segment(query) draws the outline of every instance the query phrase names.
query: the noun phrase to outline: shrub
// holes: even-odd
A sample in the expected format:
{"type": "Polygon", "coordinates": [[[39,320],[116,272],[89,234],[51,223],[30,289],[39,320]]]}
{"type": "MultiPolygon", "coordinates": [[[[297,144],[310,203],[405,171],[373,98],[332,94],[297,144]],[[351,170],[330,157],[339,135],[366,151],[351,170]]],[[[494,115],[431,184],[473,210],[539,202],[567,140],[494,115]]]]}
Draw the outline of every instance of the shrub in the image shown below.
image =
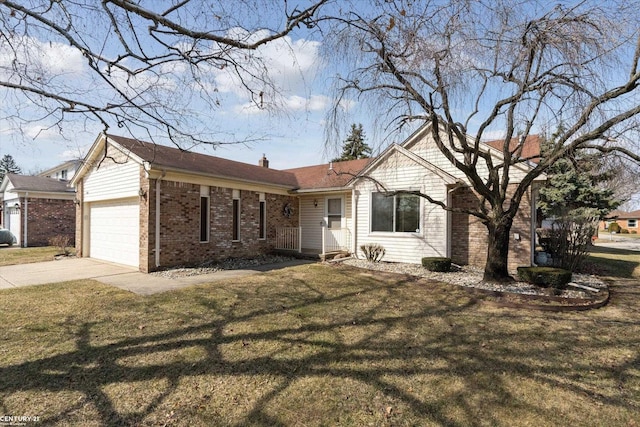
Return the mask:
{"type": "Polygon", "coordinates": [[[564,269],[549,267],[518,267],[517,270],[519,278],[523,281],[543,287],[552,287],[558,289],[562,289],[571,281],[572,273],[569,271],[564,269]]]}
{"type": "Polygon", "coordinates": [[[621,234],[629,234],[629,230],[624,228],[623,227],[620,231],[621,234]]]}
{"type": "Polygon", "coordinates": [[[422,257],[422,266],[433,272],[449,272],[451,267],[451,259],[443,257],[422,257]]]}
{"type": "Polygon", "coordinates": [[[621,229],[621,227],[618,223],[614,222],[610,224],[609,223],[608,230],[611,233],[619,233],[621,229]]]}
{"type": "Polygon", "coordinates": [[[373,243],[375,244],[365,244],[360,246],[361,251],[363,252],[367,260],[373,262],[380,262],[385,254],[386,251],[382,245],[373,243]]]}
{"type": "Polygon", "coordinates": [[[637,231],[636,230],[632,230],[631,229],[630,234],[637,234],[637,231]]]}
{"type": "Polygon", "coordinates": [[[69,248],[71,244],[71,240],[69,236],[63,235],[57,235],[49,238],[49,245],[56,247],[60,250],[60,255],[69,256],[70,252],[69,248]]]}

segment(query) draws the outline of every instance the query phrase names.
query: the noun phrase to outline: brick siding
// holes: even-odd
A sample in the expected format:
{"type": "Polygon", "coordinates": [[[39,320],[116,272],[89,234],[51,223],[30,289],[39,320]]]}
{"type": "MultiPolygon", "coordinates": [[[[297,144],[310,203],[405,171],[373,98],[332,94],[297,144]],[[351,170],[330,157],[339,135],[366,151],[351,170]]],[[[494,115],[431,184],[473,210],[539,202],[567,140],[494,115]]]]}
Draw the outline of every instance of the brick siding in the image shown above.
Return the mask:
{"type": "MultiPolygon", "coordinates": [[[[181,265],[192,265],[234,257],[249,257],[271,251],[275,240],[276,226],[298,226],[297,216],[289,219],[282,215],[283,207],[290,202],[297,212],[298,200],[294,197],[266,193],[267,239],[259,239],[259,192],[240,190],[240,241],[232,241],[232,211],[233,189],[220,187],[209,187],[209,242],[200,242],[200,185],[162,180],[161,185],[160,230],[160,268],[181,265]]],[[[155,190],[156,180],[143,179],[143,188],[147,189],[147,201],[141,208],[141,270],[146,272],[156,270],[155,259],[155,190]]]]}
{"type": "MultiPolygon", "coordinates": [[[[452,213],[452,242],[451,255],[453,263],[484,267],[486,262],[488,233],[487,229],[477,217],[461,213],[452,213]]],[[[531,201],[530,192],[523,197],[518,213],[514,219],[510,233],[508,267],[510,271],[515,271],[517,267],[531,264],[531,201]],[[520,237],[519,241],[514,239],[516,232],[520,237]]],[[[452,206],[459,208],[477,208],[479,203],[479,197],[474,191],[468,188],[462,188],[452,192],[452,206]]]]}
{"type": "MultiPolygon", "coordinates": [[[[49,240],[54,237],[59,236],[64,236],[69,238],[70,245],[74,245],[75,235],[75,222],[76,218],[75,209],[75,204],[73,200],[69,200],[34,198],[27,198],[27,246],[31,247],[40,246],[50,246],[49,240]]],[[[22,206],[25,205],[23,200],[22,206]]]]}

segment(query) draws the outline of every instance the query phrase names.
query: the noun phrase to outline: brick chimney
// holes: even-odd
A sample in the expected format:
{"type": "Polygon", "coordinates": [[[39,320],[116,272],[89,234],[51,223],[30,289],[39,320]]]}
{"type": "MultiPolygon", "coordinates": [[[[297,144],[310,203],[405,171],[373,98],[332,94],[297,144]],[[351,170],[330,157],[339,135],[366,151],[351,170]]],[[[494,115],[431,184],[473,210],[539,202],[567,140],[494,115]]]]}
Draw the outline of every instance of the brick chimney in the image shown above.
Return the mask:
{"type": "Polygon", "coordinates": [[[261,159],[260,159],[258,164],[260,167],[269,168],[269,162],[264,153],[261,159]]]}

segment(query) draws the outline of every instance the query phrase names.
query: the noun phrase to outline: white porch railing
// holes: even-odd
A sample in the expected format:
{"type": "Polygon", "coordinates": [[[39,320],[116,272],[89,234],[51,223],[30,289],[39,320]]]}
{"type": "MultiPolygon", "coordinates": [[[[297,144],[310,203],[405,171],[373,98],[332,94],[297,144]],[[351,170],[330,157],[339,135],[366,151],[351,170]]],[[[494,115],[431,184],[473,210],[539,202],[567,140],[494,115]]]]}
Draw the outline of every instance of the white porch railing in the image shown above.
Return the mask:
{"type": "Polygon", "coordinates": [[[322,252],[323,254],[331,252],[342,251],[351,251],[351,232],[349,228],[332,229],[322,226],[322,252]]]}
{"type": "Polygon", "coordinates": [[[302,244],[301,240],[302,238],[302,227],[276,227],[276,239],[275,243],[276,249],[283,250],[293,250],[301,252],[302,244]]]}

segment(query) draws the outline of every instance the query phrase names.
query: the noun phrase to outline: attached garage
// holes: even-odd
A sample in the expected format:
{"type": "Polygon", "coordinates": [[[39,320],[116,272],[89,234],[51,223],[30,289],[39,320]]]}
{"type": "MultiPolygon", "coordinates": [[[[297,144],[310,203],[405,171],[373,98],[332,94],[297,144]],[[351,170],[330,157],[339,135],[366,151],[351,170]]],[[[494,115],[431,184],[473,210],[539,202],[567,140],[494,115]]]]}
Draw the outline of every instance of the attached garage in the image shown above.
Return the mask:
{"type": "Polygon", "coordinates": [[[135,198],[94,202],[89,204],[89,257],[137,267],[139,266],[139,243],[140,235],[139,198],[135,198]]]}
{"type": "Polygon", "coordinates": [[[21,231],[21,220],[20,209],[17,207],[10,207],[7,213],[6,220],[8,223],[8,228],[13,235],[15,236],[17,245],[20,245],[22,240],[21,231]]]}

